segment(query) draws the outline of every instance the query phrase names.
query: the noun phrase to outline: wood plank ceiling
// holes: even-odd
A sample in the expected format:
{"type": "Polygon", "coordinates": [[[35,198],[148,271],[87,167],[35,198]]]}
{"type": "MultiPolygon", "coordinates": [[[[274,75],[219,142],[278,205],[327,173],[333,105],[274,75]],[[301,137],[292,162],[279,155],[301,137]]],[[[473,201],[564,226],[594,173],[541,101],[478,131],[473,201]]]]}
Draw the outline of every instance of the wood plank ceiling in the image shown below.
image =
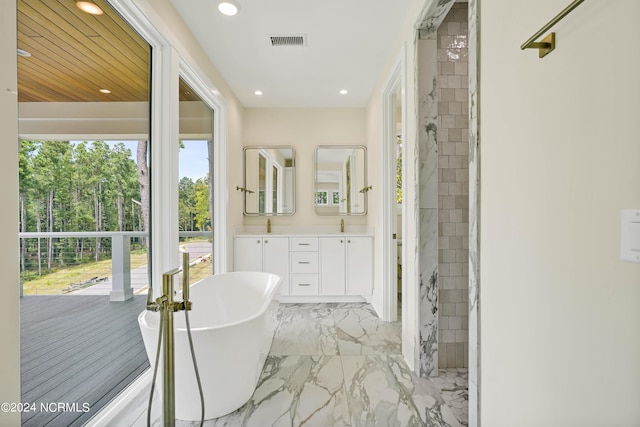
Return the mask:
{"type": "MultiPolygon", "coordinates": [[[[149,68],[151,48],[145,40],[141,37],[103,0],[93,1],[105,12],[101,15],[90,15],[77,8],[74,0],[17,0],[17,47],[30,53],[30,57],[18,56],[18,101],[23,102],[132,102],[149,100],[149,68]],[[108,89],[111,93],[101,93],[100,89],[108,89]]],[[[180,100],[195,100],[199,99],[181,80],[180,100]]]]}

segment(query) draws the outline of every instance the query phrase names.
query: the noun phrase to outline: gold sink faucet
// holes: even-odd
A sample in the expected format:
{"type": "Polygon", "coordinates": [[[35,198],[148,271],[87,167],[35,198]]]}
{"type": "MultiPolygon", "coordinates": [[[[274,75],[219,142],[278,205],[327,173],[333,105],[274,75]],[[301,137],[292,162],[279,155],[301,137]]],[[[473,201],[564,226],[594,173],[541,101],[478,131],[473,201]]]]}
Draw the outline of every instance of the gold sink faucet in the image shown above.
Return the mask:
{"type": "Polygon", "coordinates": [[[344,231],[344,219],[341,219],[340,224],[340,232],[343,233],[344,231]]]}
{"type": "Polygon", "coordinates": [[[267,233],[271,233],[271,220],[269,217],[267,220],[267,233]]]}

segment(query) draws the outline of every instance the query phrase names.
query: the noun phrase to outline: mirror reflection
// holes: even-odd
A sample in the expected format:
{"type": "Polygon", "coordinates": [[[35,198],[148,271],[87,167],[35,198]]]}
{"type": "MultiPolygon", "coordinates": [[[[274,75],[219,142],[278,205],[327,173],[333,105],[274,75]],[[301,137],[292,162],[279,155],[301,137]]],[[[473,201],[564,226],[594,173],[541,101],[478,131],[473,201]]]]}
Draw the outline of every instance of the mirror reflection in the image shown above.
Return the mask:
{"type": "Polygon", "coordinates": [[[244,168],[245,174],[244,189],[245,215],[292,215],[295,211],[295,150],[289,146],[272,146],[270,147],[244,147],[244,168]]]}
{"type": "Polygon", "coordinates": [[[366,215],[367,205],[366,147],[362,146],[319,146],[316,148],[315,163],[315,212],[320,215],[366,215]]]}

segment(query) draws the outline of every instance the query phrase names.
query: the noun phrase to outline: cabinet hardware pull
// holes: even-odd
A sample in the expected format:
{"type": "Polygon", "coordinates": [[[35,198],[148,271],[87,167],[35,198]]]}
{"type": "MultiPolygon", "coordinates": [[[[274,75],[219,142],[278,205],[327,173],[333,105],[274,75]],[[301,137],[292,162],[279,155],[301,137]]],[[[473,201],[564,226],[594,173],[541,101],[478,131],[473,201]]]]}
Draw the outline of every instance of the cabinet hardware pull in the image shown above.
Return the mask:
{"type": "Polygon", "coordinates": [[[299,246],[308,246],[311,244],[307,243],[298,243],[299,246]]]}
{"type": "Polygon", "coordinates": [[[297,262],[300,264],[310,264],[310,262],[302,261],[297,262]]]}
{"type": "Polygon", "coordinates": [[[310,283],[299,283],[298,286],[310,286],[310,283]]]}
{"type": "Polygon", "coordinates": [[[265,240],[264,244],[265,242],[265,244],[268,243],[268,240],[265,240]]]}
{"type": "Polygon", "coordinates": [[[351,243],[351,240],[348,240],[348,243],[351,243]]]}
{"type": "Polygon", "coordinates": [[[260,241],[261,240],[257,240],[256,244],[257,242],[259,245],[260,241]]]}

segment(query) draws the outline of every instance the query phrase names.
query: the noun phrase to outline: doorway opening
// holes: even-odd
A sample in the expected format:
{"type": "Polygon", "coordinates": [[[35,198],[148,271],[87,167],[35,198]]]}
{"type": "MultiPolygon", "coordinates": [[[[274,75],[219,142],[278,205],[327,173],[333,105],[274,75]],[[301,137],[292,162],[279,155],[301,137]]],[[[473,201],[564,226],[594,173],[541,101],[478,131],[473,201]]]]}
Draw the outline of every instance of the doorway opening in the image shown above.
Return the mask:
{"type": "Polygon", "coordinates": [[[406,286],[402,286],[406,276],[403,272],[405,268],[406,248],[402,244],[403,231],[406,227],[406,206],[402,197],[406,173],[406,156],[402,155],[404,135],[406,134],[405,103],[405,63],[406,51],[404,45],[387,81],[383,94],[383,159],[384,167],[383,171],[384,183],[383,195],[384,217],[383,230],[384,262],[383,267],[385,284],[383,318],[388,321],[396,321],[399,313],[401,314],[403,335],[403,352],[408,348],[415,348],[412,344],[405,342],[407,335],[405,331],[407,324],[405,317],[406,286]]]}

